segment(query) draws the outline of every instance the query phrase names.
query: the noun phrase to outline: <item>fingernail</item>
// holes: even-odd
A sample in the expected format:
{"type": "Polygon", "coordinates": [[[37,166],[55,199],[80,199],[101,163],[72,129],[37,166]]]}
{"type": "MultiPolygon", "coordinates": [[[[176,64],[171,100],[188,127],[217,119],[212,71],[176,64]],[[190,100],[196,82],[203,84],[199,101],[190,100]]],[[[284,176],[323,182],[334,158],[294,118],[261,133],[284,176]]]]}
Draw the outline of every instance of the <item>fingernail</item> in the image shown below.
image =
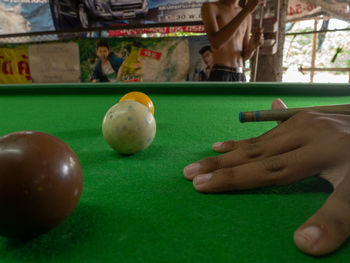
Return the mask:
{"type": "Polygon", "coordinates": [[[279,98],[277,100],[280,105],[284,107],[287,107],[283,101],[279,98]]]}
{"type": "Polygon", "coordinates": [[[302,230],[296,232],[295,238],[297,242],[308,247],[313,248],[314,246],[318,241],[321,238],[322,232],[320,228],[315,226],[310,226],[302,230]]]}
{"type": "Polygon", "coordinates": [[[200,168],[200,164],[198,163],[195,163],[191,164],[185,167],[184,169],[184,173],[185,175],[189,175],[193,174],[199,170],[200,168]]]}
{"type": "Polygon", "coordinates": [[[207,173],[209,174],[203,174],[199,175],[194,178],[194,183],[197,185],[207,182],[211,179],[212,175],[212,173],[207,173]]]}
{"type": "Polygon", "coordinates": [[[213,144],[213,148],[220,148],[223,144],[223,142],[217,142],[213,144]]]}

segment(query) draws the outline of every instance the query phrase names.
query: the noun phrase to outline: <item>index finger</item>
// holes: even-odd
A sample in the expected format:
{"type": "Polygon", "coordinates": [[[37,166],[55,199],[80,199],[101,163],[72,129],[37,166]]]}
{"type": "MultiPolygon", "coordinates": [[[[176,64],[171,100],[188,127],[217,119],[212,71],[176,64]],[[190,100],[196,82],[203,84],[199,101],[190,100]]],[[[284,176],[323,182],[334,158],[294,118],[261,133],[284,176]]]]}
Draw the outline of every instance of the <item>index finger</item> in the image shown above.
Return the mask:
{"type": "Polygon", "coordinates": [[[247,144],[234,150],[218,156],[206,158],[199,161],[184,168],[184,175],[186,179],[191,180],[199,174],[207,173],[224,168],[234,167],[246,163],[248,163],[263,159],[280,154],[292,151],[304,145],[306,138],[301,135],[302,133],[295,132],[297,133],[287,133],[282,136],[278,137],[278,139],[274,138],[267,140],[258,141],[254,143],[247,144]]]}
{"type": "Polygon", "coordinates": [[[220,169],[206,174],[200,174],[195,177],[193,181],[193,185],[197,191],[207,193],[249,189],[277,185],[283,185],[295,182],[318,173],[322,170],[319,163],[323,161],[313,156],[313,150],[309,147],[303,147],[280,155],[270,157],[256,161],[229,168],[220,169]]]}

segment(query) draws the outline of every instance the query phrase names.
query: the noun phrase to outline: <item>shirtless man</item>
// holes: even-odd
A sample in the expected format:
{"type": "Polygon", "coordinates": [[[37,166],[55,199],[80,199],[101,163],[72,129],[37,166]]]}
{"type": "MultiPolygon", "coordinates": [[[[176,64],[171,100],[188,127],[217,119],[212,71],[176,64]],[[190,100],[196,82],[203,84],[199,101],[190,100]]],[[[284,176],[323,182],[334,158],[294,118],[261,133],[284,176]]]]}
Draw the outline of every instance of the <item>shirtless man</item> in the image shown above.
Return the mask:
{"type": "Polygon", "coordinates": [[[250,37],[252,22],[251,13],[254,12],[259,4],[264,4],[265,0],[249,0],[244,8],[239,7],[239,0],[220,0],[216,2],[208,2],[203,4],[201,10],[202,18],[205,28],[214,56],[214,66],[210,74],[209,80],[214,81],[246,81],[243,71],[244,61],[250,58],[254,53],[257,47],[261,46],[264,42],[262,30],[260,29],[254,33],[253,37],[250,37]]]}

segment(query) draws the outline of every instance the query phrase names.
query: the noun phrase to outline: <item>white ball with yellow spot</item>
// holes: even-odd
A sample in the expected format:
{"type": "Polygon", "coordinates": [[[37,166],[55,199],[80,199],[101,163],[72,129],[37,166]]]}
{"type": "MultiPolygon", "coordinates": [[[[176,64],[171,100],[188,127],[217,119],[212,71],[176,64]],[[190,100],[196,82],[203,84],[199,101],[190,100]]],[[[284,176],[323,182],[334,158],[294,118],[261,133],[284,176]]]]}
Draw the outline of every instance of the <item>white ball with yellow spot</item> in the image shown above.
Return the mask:
{"type": "Polygon", "coordinates": [[[122,154],[133,154],[142,151],[151,145],[156,133],[156,122],[152,113],[146,106],[134,101],[123,101],[111,107],[104,116],[102,127],[103,135],[105,140],[113,149],[122,154]]]}

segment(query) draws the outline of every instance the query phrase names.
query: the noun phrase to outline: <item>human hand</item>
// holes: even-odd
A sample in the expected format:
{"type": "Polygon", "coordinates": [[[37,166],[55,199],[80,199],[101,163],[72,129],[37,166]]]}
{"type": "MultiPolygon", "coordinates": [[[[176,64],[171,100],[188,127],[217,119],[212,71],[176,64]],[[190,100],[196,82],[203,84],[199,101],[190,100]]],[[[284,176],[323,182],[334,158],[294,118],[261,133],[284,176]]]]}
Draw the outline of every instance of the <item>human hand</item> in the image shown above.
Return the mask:
{"type": "Polygon", "coordinates": [[[256,28],[254,32],[252,37],[253,39],[253,41],[255,48],[262,46],[264,43],[264,38],[263,29],[261,28],[256,28]]]}
{"type": "Polygon", "coordinates": [[[267,0],[248,0],[248,1],[245,7],[249,12],[254,12],[256,9],[258,5],[264,5],[265,7],[266,1],[267,0]]]}
{"type": "Polygon", "coordinates": [[[92,83],[96,83],[97,81],[97,79],[92,79],[91,81],[92,83]]]}
{"type": "MultiPolygon", "coordinates": [[[[350,164],[349,160],[350,148],[350,116],[338,114],[323,114],[325,113],[309,112],[300,112],[259,137],[236,141],[229,141],[221,143],[214,143],[213,147],[215,151],[224,154],[203,159],[184,168],[184,175],[186,179],[193,180],[194,187],[198,192],[209,193],[247,189],[275,185],[286,185],[317,174],[328,181],[333,185],[334,191],[322,207],[294,232],[294,241],[298,248],[307,254],[316,255],[322,255],[335,251],[350,235],[350,164]]],[[[285,107],[282,101],[276,99],[272,105],[273,109],[285,107]]]]}

